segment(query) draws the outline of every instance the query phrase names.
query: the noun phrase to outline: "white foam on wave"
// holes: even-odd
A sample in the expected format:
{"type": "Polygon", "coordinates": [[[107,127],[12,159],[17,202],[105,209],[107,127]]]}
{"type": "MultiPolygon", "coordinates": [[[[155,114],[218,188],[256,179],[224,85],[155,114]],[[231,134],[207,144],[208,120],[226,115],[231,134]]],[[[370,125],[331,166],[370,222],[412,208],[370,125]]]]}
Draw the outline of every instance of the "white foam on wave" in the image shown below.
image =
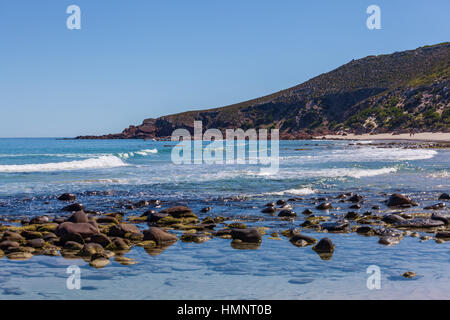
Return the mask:
{"type": "Polygon", "coordinates": [[[265,195],[279,195],[281,196],[286,194],[297,195],[307,195],[316,193],[318,191],[308,187],[304,187],[306,188],[295,189],[291,189],[275,192],[269,192],[262,194],[265,195]]]}
{"type": "Polygon", "coordinates": [[[271,174],[257,172],[253,172],[247,171],[245,175],[251,176],[255,176],[264,177],[270,179],[282,179],[305,178],[313,178],[317,177],[332,178],[348,177],[355,178],[368,177],[393,173],[399,169],[395,167],[383,167],[385,168],[373,169],[345,168],[322,169],[316,170],[310,170],[304,169],[293,171],[285,171],[281,169],[279,172],[275,172],[271,174]]]}
{"type": "Polygon", "coordinates": [[[158,153],[158,149],[154,148],[155,149],[145,149],[134,152],[130,152],[118,153],[118,156],[122,158],[127,159],[136,155],[145,156],[158,153]]]}
{"type": "Polygon", "coordinates": [[[443,171],[440,171],[428,174],[427,177],[430,178],[450,178],[450,172],[446,170],[441,170],[443,171]]]}
{"type": "Polygon", "coordinates": [[[95,158],[91,158],[83,160],[70,161],[62,162],[51,163],[33,164],[11,165],[0,165],[0,172],[12,173],[17,172],[29,172],[56,171],[77,170],[88,169],[109,168],[126,166],[128,165],[119,158],[114,156],[102,156],[95,158]]]}
{"type": "Polygon", "coordinates": [[[324,154],[314,155],[310,155],[288,156],[280,157],[280,160],[289,160],[299,162],[366,162],[393,161],[397,162],[402,161],[424,160],[432,158],[439,153],[435,150],[417,149],[383,148],[367,147],[362,147],[357,149],[341,149],[333,151],[328,151],[324,154]]]}

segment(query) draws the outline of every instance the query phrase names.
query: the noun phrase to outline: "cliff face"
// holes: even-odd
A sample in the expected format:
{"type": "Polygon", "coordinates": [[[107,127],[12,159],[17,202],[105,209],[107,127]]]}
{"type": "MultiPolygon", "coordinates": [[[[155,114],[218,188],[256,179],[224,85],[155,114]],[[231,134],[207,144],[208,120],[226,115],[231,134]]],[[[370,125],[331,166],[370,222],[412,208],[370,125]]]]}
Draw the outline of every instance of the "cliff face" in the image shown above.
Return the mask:
{"type": "Polygon", "coordinates": [[[343,132],[370,133],[421,131],[450,131],[450,43],[443,43],[432,46],[427,46],[412,50],[354,60],[330,72],[318,76],[302,84],[267,96],[224,107],[206,110],[185,112],[153,119],[146,119],[140,126],[130,126],[121,133],[95,137],[91,136],[78,138],[91,138],[120,139],[168,137],[176,128],[186,128],[192,132],[194,119],[203,121],[203,129],[216,128],[223,130],[230,128],[254,129],[267,128],[280,128],[280,138],[289,139],[302,138],[329,133],[343,132]]]}

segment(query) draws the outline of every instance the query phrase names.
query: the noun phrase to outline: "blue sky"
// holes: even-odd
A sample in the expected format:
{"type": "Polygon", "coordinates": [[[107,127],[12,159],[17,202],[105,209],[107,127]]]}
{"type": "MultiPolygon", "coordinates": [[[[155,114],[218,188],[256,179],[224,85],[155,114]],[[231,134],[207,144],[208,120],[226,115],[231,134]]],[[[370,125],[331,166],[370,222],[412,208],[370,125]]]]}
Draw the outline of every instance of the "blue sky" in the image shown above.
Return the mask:
{"type": "Polygon", "coordinates": [[[374,54],[389,53],[447,41],[450,33],[450,0],[423,1],[411,0],[332,1],[198,0],[185,1],[163,0],[104,1],[96,0],[0,0],[0,137],[70,137],[78,135],[120,132],[131,124],[140,124],[143,119],[190,110],[222,106],[265,95],[300,83],[321,73],[329,71],[351,60],[374,54]],[[366,26],[366,7],[375,3],[381,7],[381,30],[368,30],[366,26]],[[76,3],[81,9],[81,30],[67,30],[66,25],[66,7],[76,3]]]}

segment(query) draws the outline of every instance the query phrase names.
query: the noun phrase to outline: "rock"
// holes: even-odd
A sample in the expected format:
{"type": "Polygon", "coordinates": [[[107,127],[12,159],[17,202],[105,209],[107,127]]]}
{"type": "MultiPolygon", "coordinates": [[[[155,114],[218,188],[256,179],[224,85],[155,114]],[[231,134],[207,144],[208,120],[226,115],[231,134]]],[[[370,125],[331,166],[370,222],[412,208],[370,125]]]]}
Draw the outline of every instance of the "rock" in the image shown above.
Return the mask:
{"type": "Polygon", "coordinates": [[[13,260],[27,260],[33,257],[33,256],[31,253],[27,252],[13,252],[6,255],[7,258],[13,260]]]}
{"type": "Polygon", "coordinates": [[[248,227],[243,223],[236,222],[234,223],[228,224],[227,227],[231,229],[245,229],[248,227]]]}
{"type": "Polygon", "coordinates": [[[277,204],[274,202],[268,202],[270,203],[266,203],[265,206],[268,207],[273,207],[277,204]]]}
{"type": "Polygon", "coordinates": [[[121,256],[116,256],[114,259],[114,261],[119,263],[123,265],[133,265],[139,263],[136,260],[129,258],[121,256]]]}
{"type": "Polygon", "coordinates": [[[28,230],[25,230],[21,232],[21,234],[24,238],[28,240],[32,239],[41,238],[43,237],[43,234],[40,232],[28,230]]]}
{"type": "Polygon", "coordinates": [[[61,224],[60,224],[57,229],[56,228],[55,234],[60,237],[66,236],[66,235],[78,233],[79,234],[84,238],[99,233],[98,229],[89,223],[79,223],[65,222],[61,224]]]}
{"type": "Polygon", "coordinates": [[[160,213],[157,212],[155,212],[147,216],[147,222],[152,223],[156,223],[160,220],[171,215],[168,214],[160,213]]]}
{"type": "Polygon", "coordinates": [[[322,203],[316,207],[319,210],[325,210],[332,209],[332,207],[331,203],[327,202],[323,202],[325,203],[322,203]]]}
{"type": "Polygon", "coordinates": [[[102,217],[97,217],[96,219],[97,223],[117,224],[119,224],[119,222],[115,217],[111,216],[104,216],[102,217]]]}
{"type": "Polygon", "coordinates": [[[111,245],[111,240],[105,235],[101,233],[97,233],[99,234],[95,234],[90,237],[90,241],[93,243],[95,243],[99,244],[103,247],[107,247],[110,243],[111,245]]]}
{"type": "Polygon", "coordinates": [[[388,200],[387,199],[386,205],[390,207],[398,207],[398,206],[402,207],[413,206],[417,206],[417,203],[413,201],[408,197],[404,195],[400,194],[392,194],[388,200]]]}
{"type": "Polygon", "coordinates": [[[450,195],[447,193],[443,193],[439,196],[438,200],[450,200],[450,195]]]}
{"type": "Polygon", "coordinates": [[[329,238],[324,238],[320,240],[312,249],[318,253],[333,253],[335,248],[334,244],[332,242],[329,238]]]}
{"type": "Polygon", "coordinates": [[[30,224],[44,224],[49,222],[49,218],[46,216],[40,216],[38,217],[33,217],[35,218],[31,219],[30,224]]]}
{"type": "Polygon", "coordinates": [[[151,204],[147,201],[145,200],[141,200],[133,204],[134,207],[139,208],[145,207],[150,205],[151,204]]]}
{"type": "Polygon", "coordinates": [[[76,199],[76,195],[68,193],[63,193],[65,194],[60,195],[57,199],[61,201],[75,201],[76,199]]]}
{"type": "Polygon", "coordinates": [[[155,210],[151,209],[149,210],[148,210],[141,214],[141,217],[148,217],[150,215],[157,213],[155,210]]]}
{"type": "Polygon", "coordinates": [[[278,200],[277,199],[276,205],[278,205],[282,206],[286,205],[287,202],[284,200],[280,200],[282,199],[278,200]]]}
{"type": "Polygon", "coordinates": [[[3,250],[4,250],[11,247],[18,247],[21,245],[18,242],[9,240],[5,240],[1,242],[0,243],[0,249],[3,250]]]}
{"type": "Polygon", "coordinates": [[[352,212],[348,212],[344,217],[345,219],[354,220],[358,218],[359,216],[356,212],[350,211],[352,212]]]}
{"type": "Polygon", "coordinates": [[[67,219],[63,217],[58,217],[54,219],[53,218],[53,222],[59,224],[60,224],[67,221],[67,219]]]}
{"type": "Polygon", "coordinates": [[[7,230],[3,235],[2,240],[9,240],[13,241],[20,242],[26,239],[23,236],[16,232],[14,232],[7,230]]]}
{"type": "Polygon", "coordinates": [[[380,208],[380,206],[376,205],[372,206],[372,209],[375,210],[379,210],[380,208]]]}
{"type": "Polygon", "coordinates": [[[109,250],[114,250],[125,251],[130,249],[130,246],[126,243],[124,239],[120,238],[114,238],[110,244],[105,248],[109,250]]]}
{"type": "Polygon", "coordinates": [[[442,221],[445,225],[448,225],[449,223],[450,218],[450,214],[446,214],[438,213],[440,214],[433,213],[431,217],[432,220],[438,220],[442,221]]]}
{"type": "Polygon", "coordinates": [[[43,248],[45,244],[45,241],[43,239],[37,238],[35,239],[29,240],[27,241],[27,245],[33,248],[43,248]]]}
{"type": "Polygon", "coordinates": [[[306,210],[302,211],[302,214],[305,215],[309,215],[313,214],[313,211],[309,209],[304,209],[306,210]]]}
{"type": "Polygon", "coordinates": [[[189,242],[202,243],[207,241],[211,239],[211,238],[206,235],[202,234],[192,234],[186,233],[188,234],[183,234],[180,238],[181,241],[185,242],[189,242]]]}
{"type": "Polygon", "coordinates": [[[70,216],[67,221],[69,222],[78,223],[88,223],[89,221],[87,214],[83,211],[77,211],[70,216]]]}
{"type": "Polygon", "coordinates": [[[147,230],[144,230],[144,241],[147,240],[152,240],[159,244],[167,242],[175,242],[178,240],[176,236],[172,234],[168,233],[161,229],[156,227],[152,227],[147,230]]]}
{"type": "Polygon", "coordinates": [[[379,239],[379,243],[385,245],[395,245],[399,243],[400,242],[400,238],[397,237],[383,236],[379,239]]]}
{"type": "Polygon", "coordinates": [[[415,218],[417,219],[407,220],[403,221],[405,222],[401,222],[394,224],[398,227],[419,228],[432,228],[446,225],[443,221],[424,218],[415,218]]]}
{"type": "Polygon", "coordinates": [[[71,204],[61,209],[63,211],[69,212],[84,211],[85,207],[82,204],[76,203],[72,204],[71,204]]]}
{"type": "Polygon", "coordinates": [[[204,207],[206,208],[202,208],[200,211],[200,212],[205,213],[209,212],[210,210],[211,212],[212,207],[204,207]]]}
{"type": "Polygon", "coordinates": [[[403,277],[411,279],[412,278],[416,277],[416,273],[411,271],[407,271],[409,272],[404,272],[406,273],[402,274],[403,277]]]}
{"type": "Polygon", "coordinates": [[[349,205],[349,209],[361,209],[362,208],[361,205],[357,204],[355,204],[350,206],[349,205]]]}
{"type": "Polygon", "coordinates": [[[312,244],[316,243],[317,241],[316,239],[302,234],[293,234],[291,238],[290,237],[290,242],[295,245],[301,247],[312,244]]]}
{"type": "Polygon", "coordinates": [[[424,207],[424,209],[429,210],[440,210],[445,208],[446,206],[446,204],[444,203],[439,203],[429,206],[424,207]]]}
{"type": "Polygon", "coordinates": [[[236,239],[240,240],[244,242],[250,242],[254,243],[262,241],[262,237],[260,233],[257,228],[250,228],[246,229],[233,229],[231,233],[231,235],[232,239],[236,239]]]}
{"type": "Polygon", "coordinates": [[[97,259],[90,261],[89,265],[95,268],[102,268],[109,264],[110,262],[110,260],[105,258],[97,258],[97,259]]]}
{"type": "Polygon", "coordinates": [[[399,215],[395,214],[391,214],[386,216],[385,216],[381,219],[383,222],[391,224],[402,223],[406,221],[408,221],[407,220],[399,215]]]}
{"type": "Polygon", "coordinates": [[[356,229],[356,232],[359,234],[369,235],[373,235],[374,233],[374,231],[372,227],[366,226],[361,226],[356,229]]]}
{"type": "Polygon", "coordinates": [[[347,201],[354,202],[360,202],[363,198],[363,196],[356,194],[347,199],[347,201]]]}
{"type": "Polygon", "coordinates": [[[260,212],[265,213],[274,214],[276,212],[276,208],[274,207],[269,206],[265,208],[260,212]]]}
{"type": "Polygon", "coordinates": [[[450,231],[440,231],[436,233],[435,237],[441,239],[446,239],[450,240],[450,231]]]}
{"type": "Polygon", "coordinates": [[[77,242],[71,241],[66,241],[64,245],[64,249],[69,250],[79,251],[80,250],[83,248],[83,245],[77,242]]]}
{"type": "Polygon", "coordinates": [[[127,234],[140,234],[140,231],[138,227],[132,224],[126,223],[121,223],[117,225],[113,225],[109,230],[108,233],[109,236],[119,237],[123,237],[127,234]]]}
{"type": "Polygon", "coordinates": [[[67,241],[71,241],[83,244],[85,243],[84,238],[78,233],[69,233],[62,236],[61,236],[60,240],[60,244],[63,244],[67,242],[67,241]]]}
{"type": "Polygon", "coordinates": [[[85,244],[79,253],[79,255],[84,256],[89,256],[93,255],[97,253],[101,253],[105,250],[104,249],[100,244],[96,243],[88,243],[86,244],[85,244]]]}
{"type": "Polygon", "coordinates": [[[298,215],[292,210],[283,210],[277,215],[280,217],[295,217],[298,215]]]}
{"type": "Polygon", "coordinates": [[[348,229],[350,224],[348,223],[350,222],[343,220],[345,221],[340,221],[323,223],[320,225],[322,229],[324,229],[330,232],[346,232],[348,229]]]}
{"type": "Polygon", "coordinates": [[[184,218],[191,217],[198,218],[197,215],[195,215],[191,209],[185,206],[177,206],[169,208],[160,211],[161,213],[165,213],[170,215],[176,218],[184,218]]]}

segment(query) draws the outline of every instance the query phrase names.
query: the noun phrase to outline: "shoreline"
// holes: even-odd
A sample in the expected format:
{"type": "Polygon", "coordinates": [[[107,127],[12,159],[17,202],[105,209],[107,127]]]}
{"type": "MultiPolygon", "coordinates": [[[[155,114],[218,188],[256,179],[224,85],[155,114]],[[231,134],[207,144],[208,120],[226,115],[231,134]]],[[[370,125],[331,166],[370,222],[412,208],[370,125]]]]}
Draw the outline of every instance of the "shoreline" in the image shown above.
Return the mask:
{"type": "Polygon", "coordinates": [[[450,132],[441,132],[437,133],[429,132],[424,132],[420,133],[417,133],[411,136],[409,133],[406,133],[394,135],[390,133],[369,135],[371,134],[363,134],[359,135],[350,133],[345,136],[341,135],[325,135],[318,137],[313,138],[316,140],[324,138],[330,140],[380,140],[401,141],[424,142],[450,143],[450,132]]]}

